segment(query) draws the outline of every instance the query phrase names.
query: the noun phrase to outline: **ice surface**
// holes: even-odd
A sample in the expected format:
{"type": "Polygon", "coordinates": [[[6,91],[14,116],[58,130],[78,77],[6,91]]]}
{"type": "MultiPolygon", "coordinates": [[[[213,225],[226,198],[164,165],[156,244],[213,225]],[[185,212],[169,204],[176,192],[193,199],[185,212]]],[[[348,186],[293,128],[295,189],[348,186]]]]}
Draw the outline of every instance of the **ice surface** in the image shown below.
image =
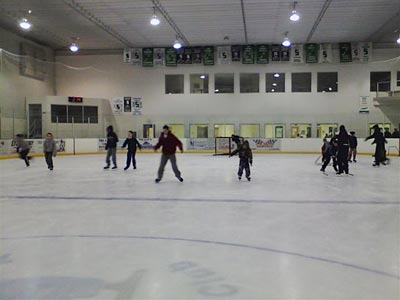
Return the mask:
{"type": "Polygon", "coordinates": [[[56,157],[54,171],[48,171],[43,158],[36,158],[28,169],[21,160],[0,160],[0,227],[0,299],[400,299],[400,158],[392,158],[390,165],[373,169],[371,156],[360,156],[357,164],[350,164],[350,170],[355,176],[339,177],[328,167],[329,176],[323,176],[314,162],[317,155],[255,155],[251,182],[237,180],[238,157],[187,154],[178,156],[178,165],[185,180],[182,184],[174,177],[169,163],[162,183],[154,183],[161,154],[137,155],[138,169],[123,171],[125,156],[118,155],[119,169],[104,171],[104,155],[56,157]]]}

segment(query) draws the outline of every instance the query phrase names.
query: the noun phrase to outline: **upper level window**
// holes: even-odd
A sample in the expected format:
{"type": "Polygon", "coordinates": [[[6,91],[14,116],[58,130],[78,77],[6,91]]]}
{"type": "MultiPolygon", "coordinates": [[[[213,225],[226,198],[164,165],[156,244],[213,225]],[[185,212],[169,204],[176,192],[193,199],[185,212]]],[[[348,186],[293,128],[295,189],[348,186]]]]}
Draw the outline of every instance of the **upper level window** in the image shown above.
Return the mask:
{"type": "Polygon", "coordinates": [[[257,73],[241,73],[240,76],[240,93],[258,93],[259,91],[259,74],[257,73]]]}
{"type": "Polygon", "coordinates": [[[292,73],[292,92],[311,92],[311,73],[307,72],[308,73],[292,73]]]}
{"type": "Polygon", "coordinates": [[[266,73],[266,91],[267,93],[272,92],[272,93],[277,92],[285,92],[285,73],[280,73],[274,72],[276,73],[266,73]]]}
{"type": "Polygon", "coordinates": [[[190,92],[196,94],[200,93],[198,94],[208,93],[209,91],[209,78],[208,74],[191,74],[190,77],[190,92]]]}
{"type": "Polygon", "coordinates": [[[166,94],[183,94],[184,92],[184,75],[165,75],[165,88],[166,94]]]}
{"type": "Polygon", "coordinates": [[[371,72],[370,75],[370,91],[390,91],[391,81],[391,72],[371,72]]]}
{"type": "Polygon", "coordinates": [[[234,74],[232,73],[219,73],[215,74],[215,88],[214,92],[217,93],[234,93],[234,74]]]}
{"type": "Polygon", "coordinates": [[[316,75],[318,75],[318,86],[317,88],[318,92],[337,92],[338,90],[338,73],[336,72],[320,72],[316,75]]]}

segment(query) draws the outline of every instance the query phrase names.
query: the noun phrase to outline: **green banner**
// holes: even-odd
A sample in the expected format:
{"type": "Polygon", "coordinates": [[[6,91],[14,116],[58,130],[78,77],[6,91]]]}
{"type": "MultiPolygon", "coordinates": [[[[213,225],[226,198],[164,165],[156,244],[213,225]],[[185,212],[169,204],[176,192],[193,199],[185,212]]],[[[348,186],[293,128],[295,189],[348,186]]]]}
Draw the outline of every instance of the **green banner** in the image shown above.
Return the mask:
{"type": "Polygon", "coordinates": [[[176,50],[172,47],[168,48],[167,47],[165,51],[166,55],[166,66],[177,66],[177,54],[176,50]]]}
{"type": "Polygon", "coordinates": [[[340,62],[343,63],[352,62],[351,47],[351,43],[339,43],[339,44],[340,62]]]}
{"type": "Polygon", "coordinates": [[[248,45],[243,47],[242,56],[242,63],[245,64],[254,64],[255,60],[254,46],[252,45],[248,45]]]}
{"type": "Polygon", "coordinates": [[[214,47],[212,46],[207,46],[203,48],[203,64],[206,65],[214,65],[214,47]]]}
{"type": "Polygon", "coordinates": [[[257,45],[256,48],[256,63],[259,64],[267,64],[269,61],[269,45],[257,45]]]}
{"type": "Polygon", "coordinates": [[[153,67],[153,48],[143,48],[143,57],[142,66],[145,67],[153,67]]]}
{"type": "Polygon", "coordinates": [[[314,43],[310,43],[304,45],[306,59],[306,63],[318,63],[319,53],[319,45],[314,43]]]}

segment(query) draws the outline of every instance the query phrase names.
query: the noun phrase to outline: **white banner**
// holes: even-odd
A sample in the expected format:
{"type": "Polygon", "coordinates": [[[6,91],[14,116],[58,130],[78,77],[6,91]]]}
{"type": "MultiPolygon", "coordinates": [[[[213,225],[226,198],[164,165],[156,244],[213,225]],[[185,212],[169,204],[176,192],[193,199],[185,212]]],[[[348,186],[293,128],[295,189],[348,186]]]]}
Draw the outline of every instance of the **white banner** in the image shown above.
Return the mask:
{"type": "Polygon", "coordinates": [[[154,48],[153,50],[153,54],[154,66],[164,66],[165,64],[165,48],[154,48]]]}
{"type": "Polygon", "coordinates": [[[123,98],[125,97],[117,97],[119,98],[114,98],[110,101],[112,101],[112,105],[111,103],[113,113],[119,114],[123,112],[124,101],[123,98]]]}
{"type": "Polygon", "coordinates": [[[360,96],[360,102],[359,113],[367,113],[368,115],[369,111],[369,96],[360,96]]]}
{"type": "Polygon", "coordinates": [[[189,139],[188,142],[187,149],[190,150],[214,150],[215,148],[215,139],[211,138],[197,138],[195,139],[189,139]]]}
{"type": "Polygon", "coordinates": [[[132,49],[131,50],[131,64],[135,65],[136,66],[142,66],[142,48],[134,48],[132,49]]]}
{"type": "Polygon", "coordinates": [[[351,52],[352,62],[359,62],[361,60],[361,56],[359,44],[357,43],[351,43],[351,52]]]}
{"type": "Polygon", "coordinates": [[[123,61],[126,63],[131,63],[131,49],[124,49],[124,54],[123,54],[124,56],[123,61]]]}
{"type": "Polygon", "coordinates": [[[296,45],[292,45],[291,52],[291,62],[294,63],[304,63],[304,53],[303,44],[294,44],[296,45]]]}
{"type": "Polygon", "coordinates": [[[140,97],[134,97],[132,101],[133,113],[133,115],[142,115],[142,98],[140,97]]]}
{"type": "Polygon", "coordinates": [[[319,62],[322,63],[332,63],[332,44],[321,44],[320,47],[319,58],[319,62]]]}
{"type": "Polygon", "coordinates": [[[231,57],[231,46],[219,46],[221,47],[217,47],[217,55],[218,63],[221,64],[230,64],[232,60],[231,57]]]}
{"type": "Polygon", "coordinates": [[[364,62],[370,62],[372,58],[372,43],[360,43],[359,46],[361,57],[361,61],[364,62]]]}

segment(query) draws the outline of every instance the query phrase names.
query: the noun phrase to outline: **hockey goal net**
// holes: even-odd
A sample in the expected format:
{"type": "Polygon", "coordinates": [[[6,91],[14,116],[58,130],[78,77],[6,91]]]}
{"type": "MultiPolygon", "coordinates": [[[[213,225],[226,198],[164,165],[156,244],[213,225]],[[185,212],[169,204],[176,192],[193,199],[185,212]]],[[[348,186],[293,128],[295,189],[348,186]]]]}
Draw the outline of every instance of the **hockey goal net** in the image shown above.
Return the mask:
{"type": "Polygon", "coordinates": [[[233,144],[234,144],[231,137],[216,137],[215,140],[215,154],[213,155],[229,155],[232,153],[233,149],[233,144]]]}

